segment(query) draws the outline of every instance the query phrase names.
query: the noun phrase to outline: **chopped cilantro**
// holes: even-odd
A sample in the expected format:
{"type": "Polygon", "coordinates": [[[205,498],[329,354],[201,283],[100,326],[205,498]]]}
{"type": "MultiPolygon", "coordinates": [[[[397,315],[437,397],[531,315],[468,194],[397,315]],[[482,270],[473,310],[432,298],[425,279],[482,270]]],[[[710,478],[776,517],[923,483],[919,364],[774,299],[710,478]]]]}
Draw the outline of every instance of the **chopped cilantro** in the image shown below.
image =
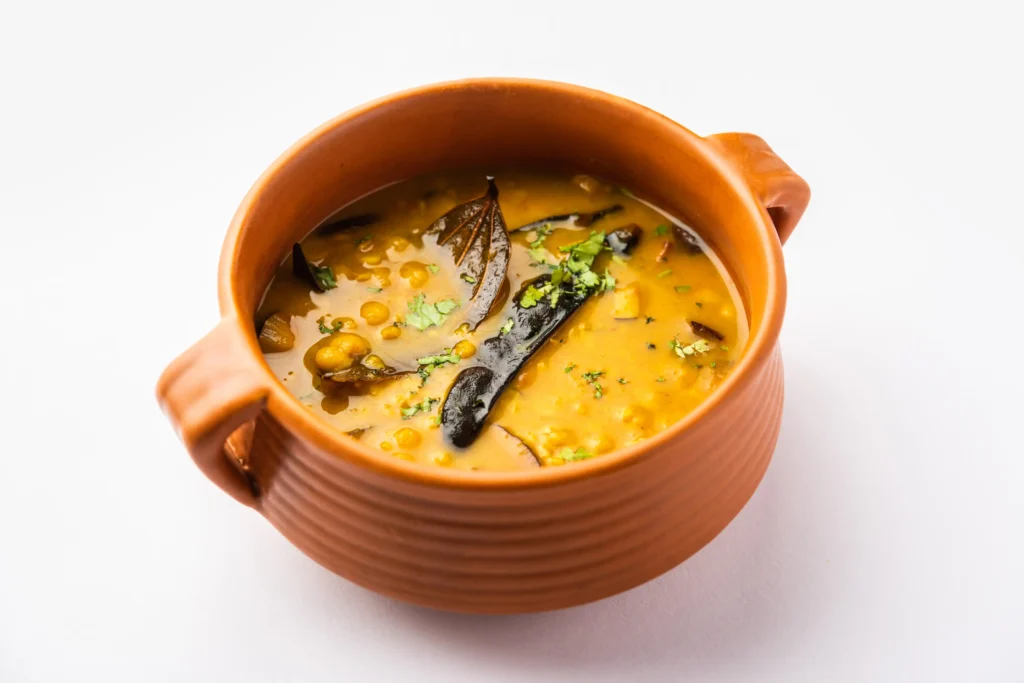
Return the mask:
{"type": "Polygon", "coordinates": [[[432,372],[443,365],[448,364],[456,364],[461,360],[461,356],[455,353],[450,349],[445,349],[442,354],[429,356],[417,359],[419,366],[418,373],[421,379],[421,386],[425,383],[432,372]]]}
{"type": "Polygon", "coordinates": [[[464,281],[470,284],[474,284],[477,282],[476,278],[471,275],[463,273],[460,278],[464,281]]]}
{"type": "Polygon", "coordinates": [[[446,315],[458,308],[459,304],[452,299],[445,299],[437,302],[434,306],[441,314],[446,315]]]}
{"type": "Polygon", "coordinates": [[[515,321],[512,317],[508,317],[506,321],[500,329],[500,334],[504,335],[509,333],[512,329],[515,323],[515,321]]]}
{"type": "Polygon", "coordinates": [[[646,345],[648,349],[653,350],[656,348],[655,344],[649,342],[648,341],[646,345]]]}
{"type": "Polygon", "coordinates": [[[547,260],[548,251],[542,247],[528,249],[528,254],[533,262],[531,265],[547,265],[547,260]]]}
{"type": "Polygon", "coordinates": [[[332,334],[344,328],[344,321],[340,319],[333,320],[329,328],[325,323],[325,317],[322,317],[317,320],[319,331],[323,334],[332,334]]]}
{"type": "Polygon", "coordinates": [[[667,269],[657,274],[657,278],[662,278],[666,277],[672,273],[672,269],[667,269]]]}
{"type": "Polygon", "coordinates": [[[646,324],[649,324],[655,321],[655,318],[648,316],[645,321],[646,324]]]}
{"type": "Polygon", "coordinates": [[[566,446],[556,453],[557,457],[562,458],[565,462],[569,462],[592,458],[595,455],[581,447],[574,450],[566,446]]]}
{"type": "MultiPolygon", "coordinates": [[[[548,286],[553,287],[551,288],[559,287],[567,278],[567,271],[566,271],[560,267],[552,272],[548,286]]],[[[571,274],[568,277],[571,278],[571,274]]]]}
{"type": "Polygon", "coordinates": [[[524,292],[520,299],[520,306],[523,308],[530,308],[536,306],[538,302],[545,294],[530,284],[524,292]]]}
{"type": "Polygon", "coordinates": [[[657,236],[664,236],[668,231],[668,226],[663,224],[656,226],[655,232],[657,236]]]}
{"type": "Polygon", "coordinates": [[[366,287],[367,291],[371,293],[379,293],[383,291],[382,288],[378,287],[366,287]]]}
{"type": "Polygon", "coordinates": [[[446,350],[441,354],[423,357],[416,360],[419,365],[433,365],[438,366],[447,363],[458,363],[462,357],[448,349],[444,349],[446,350]]]}
{"type": "Polygon", "coordinates": [[[618,383],[624,385],[628,383],[628,381],[623,377],[621,377],[617,379],[618,383]]]}
{"type": "Polygon", "coordinates": [[[678,293],[683,293],[687,292],[691,290],[691,285],[680,285],[673,288],[678,293]]]}
{"type": "Polygon", "coordinates": [[[590,270],[589,270],[579,273],[578,278],[581,283],[588,288],[596,287],[602,282],[601,277],[596,273],[590,270]]]}
{"type": "Polygon", "coordinates": [[[701,302],[695,302],[695,304],[698,308],[702,308],[703,307],[703,303],[701,302]]]}
{"type": "Polygon", "coordinates": [[[564,372],[567,374],[572,372],[577,366],[577,365],[573,363],[568,365],[564,368],[564,372]]]}
{"type": "Polygon", "coordinates": [[[528,286],[520,298],[520,306],[523,308],[531,308],[547,297],[553,309],[556,305],[562,291],[560,287],[564,277],[564,272],[558,269],[552,273],[551,279],[540,287],[528,286]]]}
{"type": "Polygon", "coordinates": [[[700,339],[688,345],[681,345],[676,339],[670,340],[670,347],[678,356],[683,358],[706,353],[711,350],[711,346],[706,340],[700,339]]]}
{"type": "Polygon", "coordinates": [[[536,230],[537,237],[529,243],[530,249],[536,249],[542,246],[547,237],[554,231],[550,223],[546,223],[536,230]]]}
{"type": "Polygon", "coordinates": [[[410,419],[418,413],[421,412],[430,412],[435,404],[439,402],[439,399],[435,398],[426,398],[421,403],[412,405],[401,410],[402,419],[410,419]]]}
{"type": "Polygon", "coordinates": [[[572,245],[566,245],[559,248],[560,252],[570,254],[564,265],[573,273],[578,273],[588,270],[596,257],[604,248],[604,232],[593,231],[586,240],[572,245]]]}
{"type": "Polygon", "coordinates": [[[710,367],[712,368],[716,368],[717,364],[717,361],[713,361],[710,363],[710,367]]]}
{"type": "MultiPolygon", "coordinates": [[[[595,259],[604,249],[604,233],[594,231],[587,239],[575,244],[559,247],[560,253],[569,253],[568,257],[556,266],[548,266],[553,268],[549,281],[539,286],[529,285],[523,292],[518,303],[524,308],[532,308],[546,298],[553,309],[561,296],[567,290],[563,285],[571,285],[573,292],[578,296],[585,296],[594,291],[607,291],[614,288],[616,281],[606,269],[603,276],[590,269],[595,259]]],[[[531,257],[537,258],[537,254],[532,252],[531,257]]]]}
{"type": "Polygon", "coordinates": [[[408,303],[409,313],[406,317],[406,323],[413,326],[422,331],[433,325],[437,326],[441,325],[446,315],[458,307],[458,303],[451,299],[441,300],[434,304],[427,303],[425,295],[421,293],[408,303]]]}
{"type": "Polygon", "coordinates": [[[603,397],[603,388],[597,381],[600,377],[604,375],[605,371],[591,371],[589,372],[585,372],[582,376],[585,381],[592,386],[595,398],[599,399],[603,397]]]}
{"type": "Polygon", "coordinates": [[[309,264],[309,267],[314,277],[324,291],[337,287],[337,283],[332,268],[328,266],[320,266],[309,264]]]}
{"type": "Polygon", "coordinates": [[[426,267],[432,274],[437,274],[440,270],[439,266],[435,264],[427,264],[426,267]]]}
{"type": "Polygon", "coordinates": [[[729,347],[725,345],[721,345],[720,348],[722,351],[727,352],[729,351],[729,347]]]}
{"type": "Polygon", "coordinates": [[[666,378],[663,376],[659,376],[656,380],[656,382],[662,383],[666,381],[666,378]]]}

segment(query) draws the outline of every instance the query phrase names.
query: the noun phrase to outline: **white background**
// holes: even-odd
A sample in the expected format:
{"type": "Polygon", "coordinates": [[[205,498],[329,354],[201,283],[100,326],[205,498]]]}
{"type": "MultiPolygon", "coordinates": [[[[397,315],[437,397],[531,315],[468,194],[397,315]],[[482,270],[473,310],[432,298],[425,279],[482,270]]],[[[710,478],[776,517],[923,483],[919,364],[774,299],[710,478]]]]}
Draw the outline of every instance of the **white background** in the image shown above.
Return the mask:
{"type": "Polygon", "coordinates": [[[1024,229],[1021,200],[1024,117],[1019,23],[992,3],[809,3],[644,3],[418,2],[361,3],[238,3],[4,3],[0,12],[0,648],[0,681],[610,681],[1024,681],[1020,644],[1024,631],[1024,448],[1021,444],[1024,229]],[[452,616],[404,606],[350,585],[307,560],[257,515],[233,502],[199,475],[158,410],[151,391],[162,366],[217,323],[215,272],[223,234],[238,202],[264,168],[303,133],[351,106],[398,89],[437,80],[486,75],[519,75],[570,81],[614,92],[658,109],[701,134],[737,130],[759,133],[810,183],[815,196],[786,251],[791,297],[783,331],[788,401],[778,450],[761,488],[731,527],[688,563],[640,589],[596,604],[552,614],[502,618],[452,616]]]}

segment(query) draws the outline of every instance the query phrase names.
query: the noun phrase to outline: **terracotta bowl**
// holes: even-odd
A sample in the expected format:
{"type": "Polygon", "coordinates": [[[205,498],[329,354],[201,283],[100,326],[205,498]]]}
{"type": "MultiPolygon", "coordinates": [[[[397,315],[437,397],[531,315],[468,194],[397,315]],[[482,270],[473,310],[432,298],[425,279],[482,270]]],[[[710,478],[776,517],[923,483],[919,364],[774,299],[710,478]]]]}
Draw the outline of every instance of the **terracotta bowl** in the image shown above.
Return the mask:
{"type": "Polygon", "coordinates": [[[783,402],[783,370],[777,342],[784,311],[786,285],[781,248],[810,200],[808,187],[760,138],[742,133],[701,137],[649,109],[604,93],[559,83],[509,79],[482,79],[432,85],[386,97],[338,116],[300,140],[261,176],[238,208],[224,243],[219,276],[220,324],[167,368],[156,390],[160,402],[199,468],[228,494],[259,512],[299,549],[332,571],[371,590],[409,602],[446,610],[483,613],[533,612],[579,605],[635,587],[682,563],[721,532],[752,495],[768,465],[778,436],[783,402]],[[645,442],[593,460],[530,472],[482,473],[427,467],[384,456],[336,431],[303,409],[263,363],[252,318],[274,269],[291,246],[342,205],[390,183],[426,172],[469,167],[535,166],[591,173],[623,185],[684,219],[712,244],[732,272],[748,312],[751,334],[748,349],[728,380],[690,416],[645,442]]]}

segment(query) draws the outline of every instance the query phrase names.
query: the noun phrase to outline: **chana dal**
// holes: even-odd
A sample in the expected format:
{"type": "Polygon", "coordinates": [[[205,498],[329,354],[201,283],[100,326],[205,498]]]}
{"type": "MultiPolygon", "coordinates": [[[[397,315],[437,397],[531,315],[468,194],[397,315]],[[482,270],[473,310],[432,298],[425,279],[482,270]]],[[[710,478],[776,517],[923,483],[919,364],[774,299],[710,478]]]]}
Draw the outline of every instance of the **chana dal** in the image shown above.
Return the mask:
{"type": "Polygon", "coordinates": [[[516,470],[569,464],[599,456],[648,438],[678,421],[714,392],[741,355],[747,336],[746,317],[732,282],[710,247],[685,225],[621,189],[592,177],[509,171],[490,179],[479,173],[435,175],[392,185],[345,207],[296,246],[275,274],[258,312],[259,341],[268,365],[303,405],[320,418],[387,457],[435,466],[477,470],[516,470]]]}

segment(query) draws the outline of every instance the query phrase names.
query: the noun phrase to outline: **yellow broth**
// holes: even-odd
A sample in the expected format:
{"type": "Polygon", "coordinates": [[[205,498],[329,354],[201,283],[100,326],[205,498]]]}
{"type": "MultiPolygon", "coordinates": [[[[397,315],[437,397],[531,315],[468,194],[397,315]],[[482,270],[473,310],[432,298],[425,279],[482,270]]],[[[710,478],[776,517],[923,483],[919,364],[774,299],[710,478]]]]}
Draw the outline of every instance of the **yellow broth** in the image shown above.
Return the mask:
{"type": "Polygon", "coordinates": [[[460,322],[467,303],[451,255],[423,236],[428,226],[455,206],[481,196],[488,186],[482,173],[462,173],[424,177],[393,185],[352,203],[330,220],[375,213],[378,221],[328,234],[315,231],[301,243],[309,262],[332,270],[337,286],[321,293],[293,273],[291,255],[280,266],[257,313],[266,362],[295,397],[315,415],[386,456],[432,465],[475,470],[508,470],[561,465],[599,456],[655,435],[693,410],[723,381],[743,351],[747,333],[746,318],[735,289],[721,263],[701,240],[702,253],[690,253],[673,242],[672,225],[680,223],[621,189],[589,177],[511,171],[497,174],[498,202],[511,235],[512,249],[507,275],[511,294],[498,301],[490,316],[470,333],[460,322]],[[595,292],[528,360],[496,402],[479,437],[464,450],[445,442],[439,423],[441,405],[455,377],[478,360],[474,349],[506,325],[515,295],[528,282],[552,269],[536,262],[556,263],[567,255],[559,250],[587,239],[595,231],[610,232],[629,223],[642,227],[639,245],[626,257],[602,251],[590,269],[615,278],[614,290],[595,292]],[[338,386],[318,380],[322,360],[328,368],[353,363],[411,371],[393,378],[338,386]],[[568,222],[551,224],[551,234],[513,231],[548,216],[599,210],[617,204],[623,209],[583,229],[568,222]],[[406,322],[418,294],[428,304],[451,299],[460,306],[422,331],[406,322]],[[440,354],[448,358],[424,378],[417,360],[440,354]],[[718,340],[695,322],[722,336],[718,340]],[[518,437],[534,455],[519,447],[518,437]]]}

